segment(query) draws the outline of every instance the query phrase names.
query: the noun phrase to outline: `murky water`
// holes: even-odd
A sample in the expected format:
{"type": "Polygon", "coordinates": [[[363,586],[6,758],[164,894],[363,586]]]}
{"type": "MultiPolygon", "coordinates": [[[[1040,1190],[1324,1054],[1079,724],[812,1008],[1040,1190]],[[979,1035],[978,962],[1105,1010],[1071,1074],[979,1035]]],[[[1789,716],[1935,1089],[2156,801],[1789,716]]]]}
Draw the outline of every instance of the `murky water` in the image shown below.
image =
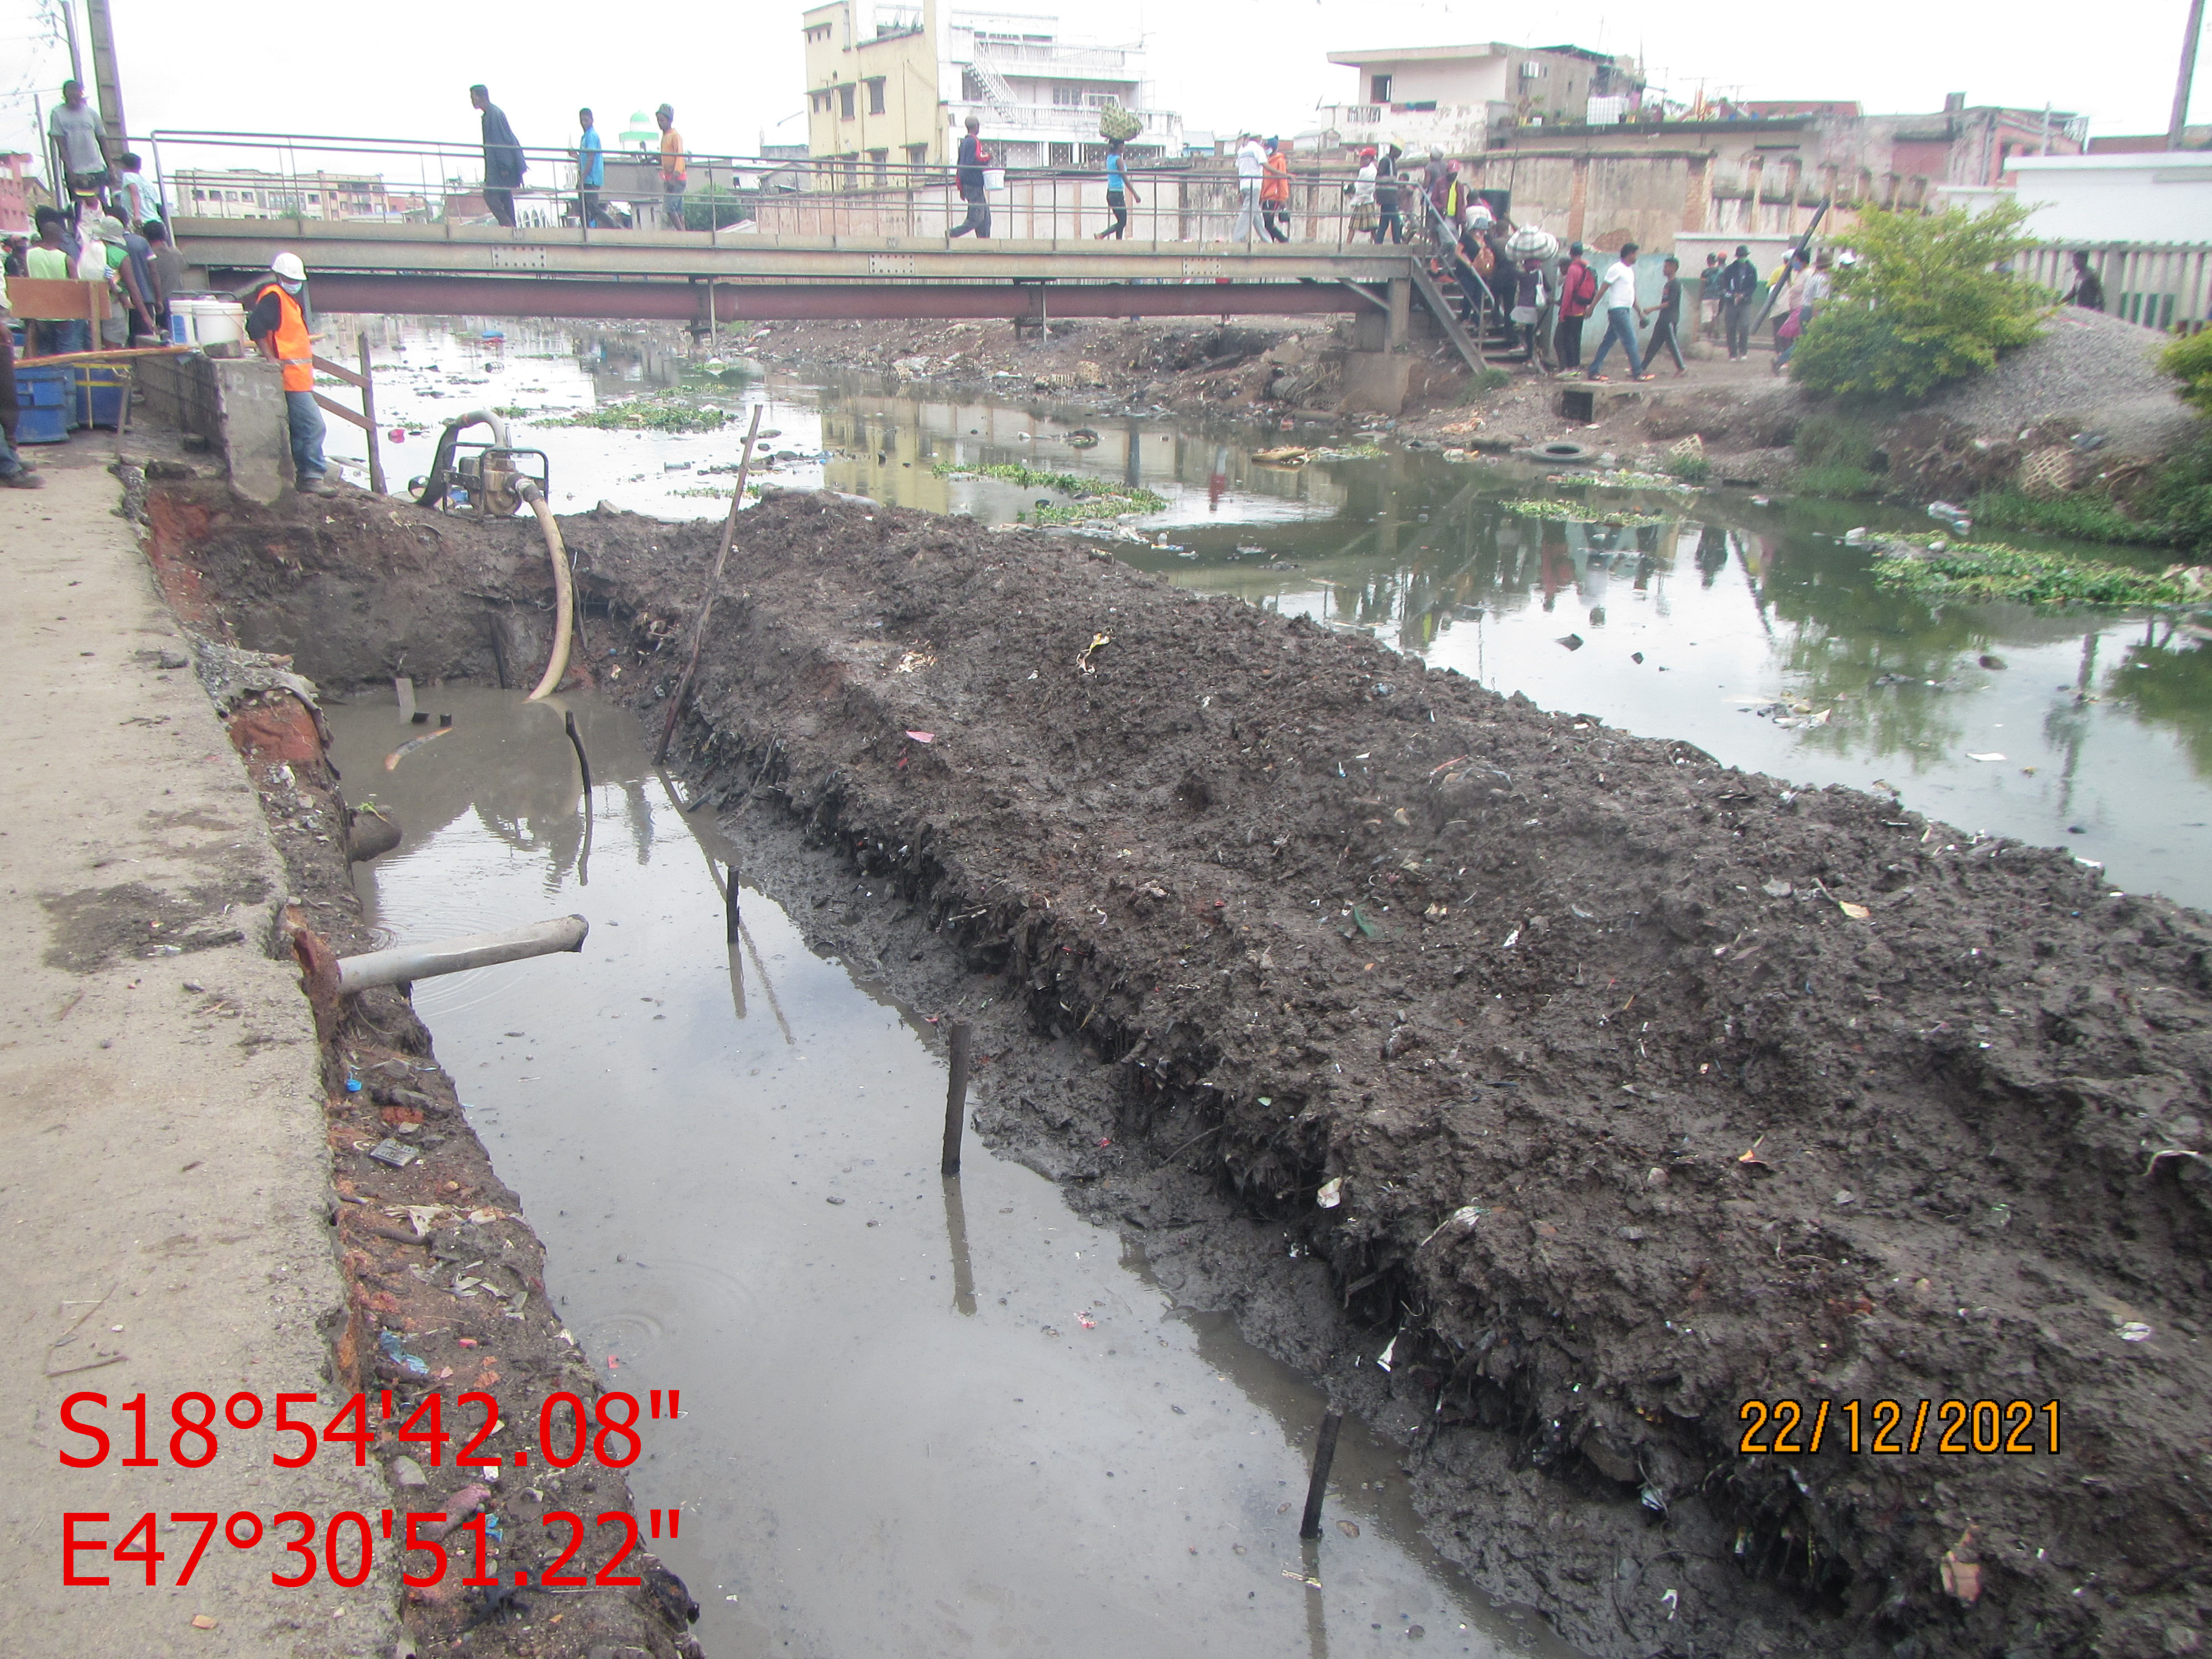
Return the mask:
{"type": "MultiPolygon", "coordinates": [[[[1376,636],[1499,689],[1643,733],[1693,741],[1723,761],[1804,783],[1894,788],[1904,805],[1970,829],[2070,848],[2118,884],[2212,907],[2212,647],[2145,616],[1982,605],[1943,608],[1873,588],[1864,553],[1839,540],[1853,525],[1926,529],[1928,521],[1871,506],[1809,501],[1761,506],[1743,491],[1713,490],[1692,499],[1590,490],[1594,508],[1650,511],[1667,521],[1632,530],[1520,518],[1501,504],[1532,485],[1526,469],[1393,447],[1379,457],[1273,468],[1251,459],[1259,445],[1160,418],[1087,416],[1078,408],[903,395],[865,379],[812,385],[776,374],[738,383],[690,374],[641,332],[599,335],[510,322],[495,346],[468,326],[374,321],[382,411],[429,426],[476,401],[517,410],[517,441],[544,447],[563,511],[599,501],[671,517],[724,512],[729,477],[743,427],[684,436],[546,427],[544,418],[659,386],[743,410],[761,401],[772,440],[767,479],[1004,522],[1060,495],[969,471],[1007,463],[1144,486],[1167,501],[1119,550],[1173,580],[1376,636]]],[[[428,465],[428,438],[414,435],[386,455],[395,480],[428,465]]],[[[334,452],[359,453],[358,434],[334,424],[334,452]]],[[[732,337],[723,357],[738,366],[747,337],[732,337]]]]}
{"type": "Polygon", "coordinates": [[[456,717],[452,732],[385,771],[381,759],[412,734],[389,692],[330,710],[338,763],[356,795],[371,787],[405,826],[402,847],[356,875],[373,921],[398,938],[420,941],[580,911],[592,925],[584,951],[419,983],[414,998],[480,1133],[544,1242],[563,1318],[611,1382],[682,1389],[685,1413],[629,1473],[640,1506],[683,1508],[683,1532],[663,1553],[705,1607],[698,1634],[717,1656],[1254,1655],[1370,1653],[1420,1631],[1425,1650],[1468,1654],[1565,1654],[1532,1616],[1492,1607],[1423,1543],[1390,1450],[1347,1424],[1322,1544],[1296,1538],[1319,1395],[1238,1339],[1224,1318],[1176,1310],[1116,1237],[1072,1214],[1050,1182],[970,1143],[960,1179],[936,1174],[945,1075],[931,1027],[813,954],[777,906],[747,890],[743,942],[730,947],[708,852],[647,767],[645,742],[629,713],[585,696],[526,706],[515,692],[422,690],[419,707],[456,717]],[[598,783],[586,808],[562,720],[575,712],[598,783]]]}

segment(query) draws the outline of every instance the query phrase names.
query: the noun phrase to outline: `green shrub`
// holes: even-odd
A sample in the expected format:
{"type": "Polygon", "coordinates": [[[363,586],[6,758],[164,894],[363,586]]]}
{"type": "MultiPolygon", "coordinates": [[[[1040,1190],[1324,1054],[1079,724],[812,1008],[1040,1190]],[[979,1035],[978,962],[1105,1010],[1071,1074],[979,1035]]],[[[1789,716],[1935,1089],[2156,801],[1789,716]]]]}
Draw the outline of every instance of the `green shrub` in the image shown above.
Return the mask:
{"type": "Polygon", "coordinates": [[[1866,469],[1846,465],[1802,467],[1796,476],[1795,487],[1801,495],[1847,499],[1875,496],[1881,492],[1881,480],[1876,474],[1866,469]]]}
{"type": "Polygon", "coordinates": [[[2159,364],[2164,373],[2182,382],[2179,396],[2201,412],[2212,414],[2212,330],[2178,338],[2162,350],[2159,364]]]}
{"type": "Polygon", "coordinates": [[[2130,501],[2143,521],[2160,525],[2169,540],[2197,554],[2212,548],[2212,439],[2201,434],[2193,445],[2173,454],[2154,472],[2142,491],[2130,501]]]}
{"type": "Polygon", "coordinates": [[[1703,485],[1710,480],[1712,473],[1711,463],[1703,453],[1691,452],[1669,456],[1662,465],[1666,473],[1681,483],[1694,485],[1703,485]]]}
{"type": "Polygon", "coordinates": [[[1800,464],[1809,468],[1840,467],[1871,473],[1885,470],[1881,453],[1881,425],[1863,416],[1834,410],[1823,410],[1804,417],[1796,426],[1791,441],[1800,464]]]}
{"type": "Polygon", "coordinates": [[[1805,331],[1790,363],[1793,378],[1808,389],[1856,404],[1917,402],[1948,384],[1987,371],[2002,351],[2027,344],[2039,334],[2049,297],[2001,267],[2029,244],[2021,231],[2027,210],[2008,202],[1978,216],[1959,208],[1936,215],[1869,210],[1842,239],[1859,258],[1834,270],[1836,293],[1805,331]]]}
{"type": "Polygon", "coordinates": [[[1462,404],[1474,402],[1480,395],[1497,392],[1510,384],[1513,378],[1510,372],[1495,367],[1490,367],[1472,376],[1461,399],[1462,404]]]}
{"type": "Polygon", "coordinates": [[[2078,540],[2127,544],[2164,544],[2173,538],[2164,524],[2145,522],[2124,514],[2107,495],[2091,489],[2049,498],[2030,496],[2014,489],[1996,489],[1977,495],[1969,504],[1969,514],[1979,528],[2038,532],[2078,540]]]}

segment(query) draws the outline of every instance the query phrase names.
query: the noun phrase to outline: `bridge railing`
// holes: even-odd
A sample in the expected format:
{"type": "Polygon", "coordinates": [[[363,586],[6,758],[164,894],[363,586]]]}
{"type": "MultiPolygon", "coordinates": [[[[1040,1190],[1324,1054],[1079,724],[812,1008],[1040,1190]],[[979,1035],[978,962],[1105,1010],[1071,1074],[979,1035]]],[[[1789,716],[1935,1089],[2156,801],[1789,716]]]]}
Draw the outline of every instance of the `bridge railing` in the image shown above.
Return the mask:
{"type": "MultiPolygon", "coordinates": [[[[658,151],[611,148],[600,152],[599,186],[583,188],[574,148],[526,147],[524,181],[512,191],[512,213],[520,228],[581,227],[588,239],[635,229],[717,231],[735,228],[794,235],[938,239],[969,218],[953,167],[851,157],[791,158],[689,152],[686,186],[679,195],[664,189],[658,151]]],[[[173,217],[494,223],[478,143],[162,128],[137,143],[150,153],[157,191],[173,217]]],[[[1233,170],[1211,160],[1130,168],[1125,240],[1146,242],[1287,241],[1340,246],[1370,240],[1374,211],[1355,212],[1347,168],[1308,162],[1293,167],[1287,200],[1272,215],[1246,214],[1233,170]]],[[[985,201],[997,237],[1065,241],[1097,236],[1113,225],[1103,165],[993,171],[985,201]]],[[[1409,225],[1417,185],[1406,180],[1409,225]]]]}
{"type": "Polygon", "coordinates": [[[2075,280],[2074,254],[2082,252],[2103,287],[2106,313],[2148,327],[2178,333],[2195,333],[2212,325],[2212,243],[2094,243],[2078,242],[2046,245],[2030,249],[2015,261],[2016,269],[2029,280],[2063,297],[2072,289],[2075,280]]]}

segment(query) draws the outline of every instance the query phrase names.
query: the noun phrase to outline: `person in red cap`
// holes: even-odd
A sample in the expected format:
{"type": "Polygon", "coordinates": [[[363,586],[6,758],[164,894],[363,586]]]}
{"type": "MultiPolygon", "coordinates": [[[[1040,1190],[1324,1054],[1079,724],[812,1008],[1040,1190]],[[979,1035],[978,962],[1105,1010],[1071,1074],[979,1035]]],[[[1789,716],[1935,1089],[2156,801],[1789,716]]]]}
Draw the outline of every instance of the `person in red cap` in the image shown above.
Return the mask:
{"type": "Polygon", "coordinates": [[[334,495],[335,488],[328,481],[323,448],[325,424],[313,391],[313,348],[316,337],[310,333],[302,297],[307,272],[295,252],[280,252],[271,259],[269,276],[253,295],[246,321],[247,334],[264,356],[281,364],[295,474],[295,487],[301,494],[334,495]]]}

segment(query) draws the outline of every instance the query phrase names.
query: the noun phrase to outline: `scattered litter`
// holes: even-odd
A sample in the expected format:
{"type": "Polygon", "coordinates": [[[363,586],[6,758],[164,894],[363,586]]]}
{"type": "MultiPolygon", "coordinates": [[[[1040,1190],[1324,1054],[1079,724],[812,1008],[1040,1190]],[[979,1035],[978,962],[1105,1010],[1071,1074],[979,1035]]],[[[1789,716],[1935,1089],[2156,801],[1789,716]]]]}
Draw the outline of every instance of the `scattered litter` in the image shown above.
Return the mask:
{"type": "Polygon", "coordinates": [[[1736,1162],[1742,1164],[1761,1167],[1772,1167],[1759,1154],[1765,1138],[1762,1134],[1745,1152],[1738,1156],[1736,1162]]]}
{"type": "Polygon", "coordinates": [[[905,735],[915,742],[925,744],[933,744],[934,740],[934,733],[917,731],[906,731],[905,735]]]}
{"type": "Polygon", "coordinates": [[[416,1461],[404,1455],[394,1459],[389,1467],[393,1479],[401,1487],[420,1487],[427,1485],[427,1476],[416,1461]]]}
{"type": "Polygon", "coordinates": [[[1795,890],[1793,884],[1787,880],[1778,878],[1763,883],[1761,891],[1770,896],[1777,898],[1790,897],[1795,890]]]}
{"type": "Polygon", "coordinates": [[[1580,650],[1585,642],[1578,634],[1571,633],[1559,638],[1556,642],[1571,651],[1580,650]]]}
{"type": "Polygon", "coordinates": [[[1340,1176],[1327,1182],[1317,1190],[1316,1200],[1318,1206],[1325,1209],[1336,1207],[1342,1202],[1342,1191],[1345,1177],[1340,1176]]]}
{"type": "Polygon", "coordinates": [[[202,1630],[212,1630],[217,1627],[218,1621],[214,1616],[204,1613],[193,1615],[191,1623],[193,1628],[202,1630]]]}
{"type": "Polygon", "coordinates": [[[1304,447],[1285,446],[1253,453],[1251,459],[1260,465],[1274,467],[1292,468],[1305,465],[1310,458],[1310,451],[1304,447]]]}
{"type": "Polygon", "coordinates": [[[379,1334],[379,1349],[386,1358],[414,1376],[428,1376],[429,1369],[426,1361],[404,1349],[401,1335],[395,1331],[383,1330],[379,1334]]]}
{"type": "Polygon", "coordinates": [[[1941,1564],[1940,1577],[1944,1591],[1969,1606],[1977,1601],[1981,1592],[1980,1566],[1973,1548],[1974,1530],[1969,1527],[1952,1549],[1946,1551],[1941,1564]]]}
{"type": "Polygon", "coordinates": [[[437,730],[404,744],[385,757],[384,765],[387,771],[395,770],[400,761],[410,753],[447,734],[453,727],[442,726],[437,730]]]}
{"type": "Polygon", "coordinates": [[[407,1145],[391,1136],[370,1148],[368,1155],[373,1159],[395,1169],[404,1168],[421,1155],[419,1149],[407,1145]]]}
{"type": "Polygon", "coordinates": [[[1976,752],[1969,751],[1966,757],[1972,761],[1986,763],[1995,763],[2005,761],[2007,757],[2003,753],[1993,751],[1976,752]]]}
{"type": "Polygon", "coordinates": [[[1867,920],[1871,914],[1868,907],[1850,902],[1838,901],[1838,908],[1844,915],[1853,920],[1861,921],[1867,920]]]}
{"type": "Polygon", "coordinates": [[[1095,633],[1093,639],[1079,657],[1079,667],[1085,674],[1094,673],[1096,669],[1090,659],[1097,650],[1111,642],[1111,635],[1103,632],[1095,633]]]}
{"type": "Polygon", "coordinates": [[[2154,1334],[2153,1328],[2147,1323],[2138,1321],[2130,1321],[2118,1326],[2118,1334],[2122,1340],[2132,1343],[2139,1343],[2150,1340],[2154,1334]]]}
{"type": "Polygon", "coordinates": [[[1449,1229],[1471,1227],[1480,1219],[1483,1212],[1477,1205],[1466,1205],[1455,1211],[1426,1237],[1416,1249],[1425,1248],[1449,1229]]]}
{"type": "Polygon", "coordinates": [[[1392,1359],[1398,1337],[1395,1334],[1376,1359],[1377,1368],[1387,1373],[1392,1370],[1392,1359]]]}
{"type": "Polygon", "coordinates": [[[1668,1610],[1668,1617],[1670,1621],[1676,1616],[1679,1605],[1679,1593],[1677,1589],[1670,1589],[1663,1592],[1660,1599],[1668,1610]]]}
{"type": "Polygon", "coordinates": [[[1360,1537],[1360,1529],[1357,1523],[1347,1519],[1339,1519],[1336,1523],[1339,1531],[1348,1539],[1360,1537]]]}

